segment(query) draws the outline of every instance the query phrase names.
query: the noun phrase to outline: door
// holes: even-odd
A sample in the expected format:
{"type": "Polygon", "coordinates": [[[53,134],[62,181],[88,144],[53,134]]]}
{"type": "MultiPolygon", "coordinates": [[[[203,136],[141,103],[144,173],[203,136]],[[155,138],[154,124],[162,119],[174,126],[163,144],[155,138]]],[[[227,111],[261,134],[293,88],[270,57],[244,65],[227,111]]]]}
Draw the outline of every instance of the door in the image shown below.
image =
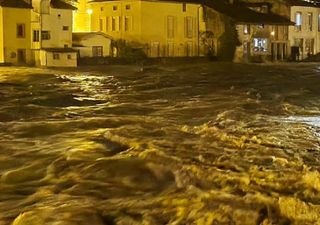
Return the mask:
{"type": "Polygon", "coordinates": [[[24,49],[18,49],[17,52],[17,59],[19,64],[26,64],[26,50],[24,49]]]}
{"type": "Polygon", "coordinates": [[[160,47],[160,46],[159,42],[153,42],[151,43],[150,56],[153,57],[159,57],[160,47]]]}

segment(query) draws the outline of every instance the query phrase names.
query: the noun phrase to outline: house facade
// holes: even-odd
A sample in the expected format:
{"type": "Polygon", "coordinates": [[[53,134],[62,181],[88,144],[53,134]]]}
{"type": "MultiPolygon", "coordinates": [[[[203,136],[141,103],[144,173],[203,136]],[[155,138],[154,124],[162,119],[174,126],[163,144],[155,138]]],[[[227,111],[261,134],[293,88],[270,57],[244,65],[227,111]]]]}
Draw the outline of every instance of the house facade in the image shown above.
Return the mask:
{"type": "Polygon", "coordinates": [[[320,52],[320,5],[302,1],[290,1],[291,10],[290,15],[292,20],[295,22],[295,26],[289,27],[289,40],[292,47],[292,53],[293,57],[297,60],[301,60],[306,58],[311,55],[313,55],[320,52]]]}
{"type": "Polygon", "coordinates": [[[237,48],[236,57],[236,61],[280,61],[287,60],[290,56],[290,45],[288,37],[289,28],[295,24],[289,19],[289,9],[286,4],[278,2],[272,2],[260,1],[254,2],[251,1],[239,3],[255,11],[264,14],[259,18],[255,18],[255,20],[250,23],[242,23],[238,24],[237,28],[241,45],[237,48]]]}
{"type": "Polygon", "coordinates": [[[199,32],[202,21],[200,21],[202,9],[200,4],[173,2],[134,0],[136,1],[121,0],[123,1],[92,1],[90,4],[92,12],[91,19],[91,27],[92,31],[98,31],[103,32],[111,36],[115,39],[122,39],[132,43],[139,44],[144,50],[149,57],[190,57],[199,55],[199,32]]]}
{"type": "Polygon", "coordinates": [[[72,37],[73,41],[73,48],[78,50],[80,59],[81,58],[90,57],[107,57],[112,55],[112,50],[111,46],[112,38],[101,32],[74,32],[72,37]]]}
{"type": "Polygon", "coordinates": [[[31,36],[30,32],[31,30],[30,26],[31,22],[31,5],[27,3],[22,0],[16,0],[14,1],[1,1],[0,4],[0,63],[6,63],[16,65],[25,65],[32,64],[31,43],[31,36]]]}
{"type": "Polygon", "coordinates": [[[73,67],[77,66],[77,51],[72,48],[72,28],[73,24],[72,20],[72,11],[76,9],[76,8],[60,0],[33,0],[32,27],[32,49],[36,65],[54,67],[73,67]]]}

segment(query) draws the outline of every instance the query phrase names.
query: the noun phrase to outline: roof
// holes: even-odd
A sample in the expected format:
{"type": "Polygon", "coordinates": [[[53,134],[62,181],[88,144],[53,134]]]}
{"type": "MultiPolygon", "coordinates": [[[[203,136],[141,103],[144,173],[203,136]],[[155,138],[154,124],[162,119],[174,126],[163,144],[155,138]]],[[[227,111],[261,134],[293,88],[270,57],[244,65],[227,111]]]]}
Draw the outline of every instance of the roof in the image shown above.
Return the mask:
{"type": "Polygon", "coordinates": [[[43,48],[40,50],[43,50],[49,52],[65,53],[72,52],[77,52],[79,51],[72,48],[43,48]]]}
{"type": "Polygon", "coordinates": [[[32,5],[28,3],[23,0],[0,0],[0,6],[3,7],[17,8],[21,8],[32,9],[32,5]]]}
{"type": "Polygon", "coordinates": [[[62,9],[77,10],[77,8],[61,0],[51,0],[51,7],[54,8],[58,9],[62,9]]]}
{"type": "MultiPolygon", "coordinates": [[[[221,0],[150,0],[156,2],[175,2],[180,3],[199,4],[203,5],[225,15],[233,19],[236,23],[249,24],[261,24],[280,25],[278,24],[285,25],[294,25],[294,23],[287,18],[271,12],[266,14],[264,13],[257,12],[246,7],[240,4],[230,4],[225,1],[221,0]]],[[[93,0],[89,3],[105,2],[110,1],[115,1],[113,0],[93,0]]]]}
{"type": "Polygon", "coordinates": [[[298,6],[311,7],[320,8],[320,3],[316,1],[311,1],[295,0],[288,0],[289,5],[292,6],[298,6]]]}
{"type": "Polygon", "coordinates": [[[100,35],[110,39],[112,39],[112,37],[104,33],[100,32],[76,32],[72,33],[72,38],[73,42],[78,42],[89,36],[100,35]]]}

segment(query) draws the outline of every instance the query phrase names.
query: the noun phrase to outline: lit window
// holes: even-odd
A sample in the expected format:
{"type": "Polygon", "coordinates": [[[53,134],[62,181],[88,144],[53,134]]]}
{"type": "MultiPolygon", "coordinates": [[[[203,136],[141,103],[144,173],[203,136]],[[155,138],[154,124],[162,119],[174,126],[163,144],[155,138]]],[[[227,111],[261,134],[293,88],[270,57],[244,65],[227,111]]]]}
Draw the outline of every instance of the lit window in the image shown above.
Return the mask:
{"type": "Polygon", "coordinates": [[[113,11],[116,11],[118,7],[117,6],[113,6],[113,11]]]}
{"type": "Polygon", "coordinates": [[[41,41],[39,40],[40,38],[40,34],[39,30],[33,30],[33,42],[37,42],[41,41]]]}
{"type": "Polygon", "coordinates": [[[250,34],[250,25],[244,25],[243,28],[243,33],[246,34],[250,34]]]}
{"type": "Polygon", "coordinates": [[[53,59],[55,60],[59,60],[60,58],[60,54],[58,53],[53,53],[53,59]]]}
{"type": "Polygon", "coordinates": [[[301,31],[302,19],[302,13],[300,12],[296,12],[295,15],[295,27],[296,31],[301,31]]]}
{"type": "Polygon", "coordinates": [[[127,5],[125,6],[126,10],[130,10],[131,8],[131,6],[129,5],[127,5]]]}
{"type": "Polygon", "coordinates": [[[254,52],[267,52],[268,50],[268,42],[266,38],[254,38],[253,41],[254,52]]]}
{"type": "Polygon", "coordinates": [[[17,38],[25,38],[25,24],[17,24],[17,38]]]}
{"type": "Polygon", "coordinates": [[[312,19],[313,17],[313,15],[310,11],[308,14],[307,12],[308,24],[308,31],[312,31],[313,27],[312,19]]]}
{"type": "Polygon", "coordinates": [[[101,46],[93,46],[92,49],[92,53],[93,57],[102,57],[103,55],[103,47],[101,46]]]}
{"type": "Polygon", "coordinates": [[[66,31],[70,30],[69,29],[69,26],[63,26],[63,30],[66,31]]]}
{"type": "Polygon", "coordinates": [[[50,40],[50,31],[43,31],[42,30],[41,35],[42,40],[50,40]]]}

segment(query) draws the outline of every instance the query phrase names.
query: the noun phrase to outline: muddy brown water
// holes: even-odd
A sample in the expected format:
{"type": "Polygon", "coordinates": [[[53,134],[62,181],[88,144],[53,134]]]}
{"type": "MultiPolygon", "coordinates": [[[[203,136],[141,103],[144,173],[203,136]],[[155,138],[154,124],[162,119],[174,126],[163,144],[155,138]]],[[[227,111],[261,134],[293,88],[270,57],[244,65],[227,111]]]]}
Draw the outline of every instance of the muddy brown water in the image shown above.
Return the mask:
{"type": "Polygon", "coordinates": [[[320,138],[320,67],[315,64],[248,65],[221,63],[198,63],[189,65],[152,66],[142,69],[137,66],[114,66],[82,68],[75,70],[58,70],[4,67],[0,68],[0,225],[82,225],[142,224],[146,225],[179,224],[219,224],[253,225],[290,224],[303,225],[320,224],[320,138]]]}

